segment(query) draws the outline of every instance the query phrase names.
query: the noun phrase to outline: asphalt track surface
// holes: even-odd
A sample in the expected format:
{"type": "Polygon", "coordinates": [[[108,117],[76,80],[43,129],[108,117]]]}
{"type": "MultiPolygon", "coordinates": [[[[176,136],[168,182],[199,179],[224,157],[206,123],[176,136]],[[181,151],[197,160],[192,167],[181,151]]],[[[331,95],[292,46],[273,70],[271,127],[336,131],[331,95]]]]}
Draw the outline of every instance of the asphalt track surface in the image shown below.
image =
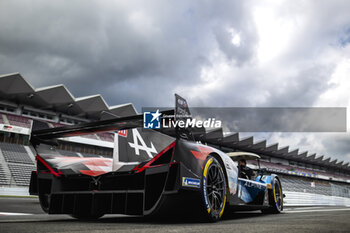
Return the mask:
{"type": "Polygon", "coordinates": [[[291,232],[350,232],[350,208],[342,207],[314,207],[286,208],[282,214],[274,215],[262,215],[260,211],[248,212],[237,212],[216,223],[208,223],[185,219],[165,220],[158,221],[140,217],[134,217],[118,215],[108,215],[96,221],[87,221],[83,222],[64,215],[50,215],[44,214],[40,208],[37,198],[20,198],[0,197],[0,233],[13,232],[41,232],[45,233],[56,232],[126,232],[130,233],[137,232],[179,232],[183,233],[192,232],[242,232],[246,233],[257,232],[280,232],[284,233],[291,232]]]}

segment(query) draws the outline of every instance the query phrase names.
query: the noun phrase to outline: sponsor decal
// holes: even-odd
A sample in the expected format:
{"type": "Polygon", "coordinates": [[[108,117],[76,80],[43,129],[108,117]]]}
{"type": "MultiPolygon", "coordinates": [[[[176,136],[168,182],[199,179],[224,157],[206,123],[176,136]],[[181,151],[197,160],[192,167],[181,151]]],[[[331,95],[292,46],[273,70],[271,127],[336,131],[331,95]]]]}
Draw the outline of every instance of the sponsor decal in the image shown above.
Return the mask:
{"type": "Polygon", "coordinates": [[[3,126],[2,130],[12,132],[20,133],[22,130],[20,127],[17,127],[9,125],[3,125],[3,126]]]}
{"type": "Polygon", "coordinates": [[[151,144],[149,148],[137,129],[132,129],[133,135],[133,142],[128,142],[129,146],[132,148],[134,148],[135,152],[136,155],[140,155],[140,150],[142,150],[146,152],[149,157],[149,158],[153,158],[153,157],[152,153],[156,154],[158,153],[155,147],[151,141],[151,144]],[[139,143],[140,141],[140,145],[139,143]]]}
{"type": "Polygon", "coordinates": [[[193,178],[183,177],[182,180],[182,186],[191,187],[200,188],[200,180],[195,178],[193,178]]]}
{"type": "Polygon", "coordinates": [[[0,131],[3,131],[16,133],[28,135],[30,134],[30,130],[31,129],[22,127],[10,125],[0,124],[0,131]]]}
{"type": "Polygon", "coordinates": [[[263,190],[267,189],[265,188],[267,187],[263,184],[258,183],[254,182],[251,182],[250,180],[250,182],[242,180],[240,181],[242,181],[242,185],[244,185],[246,187],[251,188],[255,188],[263,190]]]}
{"type": "Polygon", "coordinates": [[[4,125],[3,128],[9,130],[11,130],[13,127],[9,125],[4,125]]]}
{"type": "Polygon", "coordinates": [[[188,106],[186,100],[178,98],[177,101],[179,105],[184,107],[185,108],[189,107],[188,106]]]}
{"type": "Polygon", "coordinates": [[[315,178],[317,176],[314,174],[301,172],[295,171],[288,171],[288,174],[300,176],[309,177],[315,178]]]}
{"type": "Polygon", "coordinates": [[[143,127],[146,129],[160,129],[161,124],[160,123],[160,119],[161,113],[159,113],[159,109],[155,112],[144,112],[143,115],[143,127]]]}
{"type": "Polygon", "coordinates": [[[206,184],[206,179],[207,178],[203,177],[203,191],[205,204],[207,209],[208,213],[210,212],[210,207],[207,199],[206,184]]]}
{"type": "Polygon", "coordinates": [[[207,212],[210,213],[211,209],[209,205],[206,189],[206,179],[208,171],[208,169],[210,165],[213,161],[213,158],[210,158],[207,162],[204,169],[203,176],[203,187],[202,185],[203,191],[205,204],[207,209],[207,212]]]}
{"type": "Polygon", "coordinates": [[[118,135],[123,137],[127,137],[127,130],[119,130],[118,133],[118,135]]]}

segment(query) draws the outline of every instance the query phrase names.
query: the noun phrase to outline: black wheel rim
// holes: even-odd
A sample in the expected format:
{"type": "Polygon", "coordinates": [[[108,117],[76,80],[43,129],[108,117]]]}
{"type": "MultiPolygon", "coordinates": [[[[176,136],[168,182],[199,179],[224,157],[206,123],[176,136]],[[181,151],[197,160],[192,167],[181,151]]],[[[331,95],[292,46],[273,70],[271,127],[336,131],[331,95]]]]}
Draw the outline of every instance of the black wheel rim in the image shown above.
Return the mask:
{"type": "Polygon", "coordinates": [[[207,195],[211,209],[214,212],[220,212],[223,206],[225,198],[225,182],[222,170],[221,169],[217,164],[213,163],[209,168],[208,170],[206,192],[207,190],[207,195]]]}
{"type": "Polygon", "coordinates": [[[275,182],[275,191],[276,201],[276,205],[279,210],[281,210],[283,200],[282,199],[282,195],[279,181],[277,179],[275,182]]]}

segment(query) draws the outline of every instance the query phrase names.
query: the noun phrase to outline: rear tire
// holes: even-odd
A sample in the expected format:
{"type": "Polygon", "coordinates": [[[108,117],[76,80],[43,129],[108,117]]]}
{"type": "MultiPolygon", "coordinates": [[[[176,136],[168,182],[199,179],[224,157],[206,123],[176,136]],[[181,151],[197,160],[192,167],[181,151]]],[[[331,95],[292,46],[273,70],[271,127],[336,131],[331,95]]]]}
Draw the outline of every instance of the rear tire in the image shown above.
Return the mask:
{"type": "Polygon", "coordinates": [[[208,156],[204,166],[202,178],[202,188],[201,193],[202,197],[202,201],[204,208],[204,215],[206,220],[213,222],[218,221],[222,216],[224,212],[226,201],[226,179],[221,164],[212,156],[208,156]]]}
{"type": "Polygon", "coordinates": [[[272,187],[272,189],[268,190],[268,194],[270,207],[266,209],[261,209],[262,213],[272,214],[276,214],[280,213],[283,209],[283,197],[282,186],[280,180],[276,177],[274,177],[271,183],[272,187]]]}
{"type": "Polygon", "coordinates": [[[50,200],[50,196],[49,194],[41,193],[43,194],[39,194],[39,201],[42,208],[44,212],[48,213],[49,212],[50,200]]]}

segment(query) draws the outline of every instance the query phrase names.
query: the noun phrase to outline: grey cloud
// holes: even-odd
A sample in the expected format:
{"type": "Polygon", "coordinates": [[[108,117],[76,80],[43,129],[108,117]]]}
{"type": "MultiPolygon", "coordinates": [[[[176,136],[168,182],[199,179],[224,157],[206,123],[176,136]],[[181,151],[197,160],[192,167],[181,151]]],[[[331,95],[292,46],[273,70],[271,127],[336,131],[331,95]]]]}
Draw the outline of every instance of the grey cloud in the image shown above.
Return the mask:
{"type": "Polygon", "coordinates": [[[276,84],[275,89],[269,90],[270,95],[266,102],[271,106],[313,106],[318,97],[333,85],[327,83],[331,79],[331,75],[335,67],[326,67],[320,64],[318,64],[310,67],[300,70],[300,72],[294,76],[285,77],[284,81],[276,84]],[[279,88],[280,84],[284,86],[283,88],[279,88]]]}
{"type": "Polygon", "coordinates": [[[292,43],[288,47],[288,51],[280,58],[286,61],[290,61],[293,57],[297,61],[304,61],[321,58],[319,57],[322,56],[322,51],[330,47],[340,47],[341,43],[340,38],[346,38],[350,26],[349,19],[350,3],[346,0],[337,0],[333,1],[309,1],[298,4],[294,1],[288,1],[283,6],[280,12],[280,16],[288,16],[296,22],[298,29],[295,33],[292,43]]]}
{"type": "Polygon", "coordinates": [[[329,134],[328,137],[324,137],[323,136],[322,143],[327,150],[323,152],[326,153],[333,158],[338,158],[336,159],[341,160],[350,161],[350,142],[349,144],[350,139],[350,135],[348,134],[329,134]]]}
{"type": "Polygon", "coordinates": [[[256,48],[256,44],[258,40],[257,36],[254,30],[251,29],[252,25],[249,25],[246,31],[242,33],[236,32],[240,34],[241,42],[239,46],[232,45],[232,36],[230,32],[226,29],[231,27],[227,26],[220,26],[215,28],[214,33],[220,49],[226,56],[228,60],[233,60],[238,66],[242,65],[246,62],[251,60],[253,56],[254,58],[256,48]]]}
{"type": "MultiPolygon", "coordinates": [[[[128,4],[121,2],[115,5],[111,2],[92,1],[87,4],[83,1],[76,1],[68,4],[63,1],[37,1],[26,4],[22,4],[11,1],[2,1],[0,13],[0,60],[0,73],[6,73],[19,71],[36,86],[50,85],[60,83],[66,84],[72,91],[77,96],[101,93],[110,104],[118,104],[127,99],[138,107],[145,104],[150,104],[155,100],[160,104],[167,104],[163,100],[164,95],[172,95],[174,87],[181,83],[191,84],[199,82],[200,71],[202,64],[208,64],[207,56],[215,46],[216,40],[214,30],[222,24],[229,24],[233,22],[236,29],[243,32],[246,30],[241,18],[248,18],[248,9],[239,2],[208,2],[196,1],[190,4],[181,1],[174,4],[170,4],[154,1],[143,3],[132,1],[128,4]],[[118,91],[111,91],[111,86],[116,87],[118,91]],[[128,86],[133,92],[127,91],[128,86]]],[[[241,48],[242,54],[249,50],[248,54],[252,54],[249,43],[245,48],[241,48]]],[[[243,60],[249,60],[248,55],[243,60]]]]}

